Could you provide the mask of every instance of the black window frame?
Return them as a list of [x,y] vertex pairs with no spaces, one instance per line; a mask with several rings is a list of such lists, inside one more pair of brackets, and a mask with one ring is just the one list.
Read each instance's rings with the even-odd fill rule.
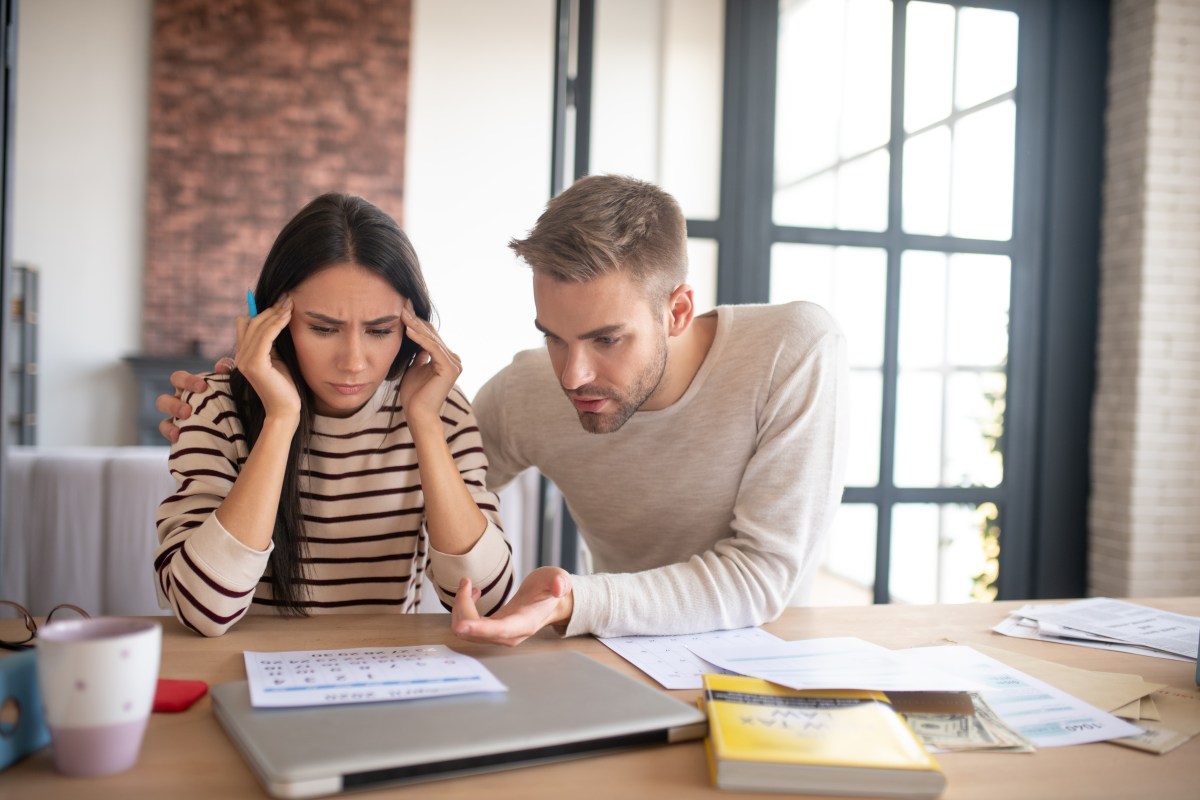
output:
[[[996,503],[1002,516],[998,599],[1082,596],[1086,590],[1090,420],[1093,390],[1109,15],[1109,0],[982,0],[948,5],[1011,10],[1020,16],[1013,237],[1004,242],[910,235],[901,230],[905,10],[909,0],[893,3],[892,104],[888,227],[881,233],[775,225],[772,219],[775,96],[779,6],[777,0],[740,0],[726,3],[724,112],[720,220],[689,222],[689,234],[718,240],[718,303],[755,303],[769,300],[771,246],[777,242],[880,247],[888,253],[879,483],[874,487],[847,487],[843,502],[875,504],[878,514],[874,602],[889,602],[891,511],[899,503]],[[1005,474],[1000,487],[897,488],[893,483],[901,253],[909,249],[1006,255],[1013,260],[1004,442]]]

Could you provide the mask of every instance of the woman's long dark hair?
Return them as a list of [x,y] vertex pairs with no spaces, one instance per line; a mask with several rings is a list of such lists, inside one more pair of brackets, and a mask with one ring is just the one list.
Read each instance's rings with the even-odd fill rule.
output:
[[[433,310],[416,254],[407,236],[390,216],[360,197],[332,193],[319,196],[306,205],[280,232],[267,257],[253,293],[260,308],[267,308],[312,275],[328,267],[350,262],[383,277],[401,296],[411,301],[416,316],[429,321]],[[275,341],[275,351],[290,371],[301,397],[300,421],[290,447],[273,534],[274,549],[270,558],[270,579],[273,599],[282,613],[306,615],[303,558],[307,551],[301,502],[301,466],[312,433],[313,396],[302,375],[289,331],[285,329]],[[231,390],[250,450],[254,447],[266,416],[259,397],[242,374],[236,369],[231,376]],[[412,362],[421,348],[406,337],[386,377],[395,380]]]

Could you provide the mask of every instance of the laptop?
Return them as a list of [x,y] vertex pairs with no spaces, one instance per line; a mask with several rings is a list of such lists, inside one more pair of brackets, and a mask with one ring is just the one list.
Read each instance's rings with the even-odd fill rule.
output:
[[636,746],[700,739],[706,732],[706,715],[697,708],[575,651],[500,655],[479,659],[510,691],[379,703],[297,708],[253,708],[246,680],[221,684],[211,690],[214,713],[270,795],[282,798],[303,798],[474,774],[586,756]]

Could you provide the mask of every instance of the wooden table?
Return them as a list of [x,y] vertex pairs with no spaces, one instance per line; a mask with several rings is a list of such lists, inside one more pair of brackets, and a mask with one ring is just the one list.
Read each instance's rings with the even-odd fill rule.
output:
[[[215,719],[207,697],[185,713],[152,715],[138,765],[123,774],[97,779],[68,779],[55,774],[48,747],[0,773],[0,798],[198,798],[226,800],[267,797]],[[1039,750],[1036,754],[957,753],[937,756],[948,778],[947,800],[962,798],[1143,798],[1157,800],[1200,797],[1200,736],[1162,757],[1107,743]],[[544,633],[512,651],[460,642],[449,633],[445,614],[400,616],[327,616],[293,619],[262,616],[246,618],[221,639],[202,639],[165,618],[161,677],[203,679],[211,684],[244,678],[243,650],[283,650],[444,643],[475,657],[561,648],[573,648],[614,668],[654,683],[590,636],[561,640]],[[1010,638],[989,632],[1018,602],[985,605],[889,606],[791,609],[766,629],[786,639],[852,635],[892,648],[941,643],[986,644],[1081,668],[1141,674],[1149,681],[1195,689],[1195,664]],[[560,763],[352,795],[363,798],[561,798],[682,798],[771,797],[763,794],[739,795],[715,790],[709,783],[703,745],[693,742],[640,749]],[[1138,601],[1168,611],[1200,616],[1200,597]],[[673,692],[684,701],[694,702],[697,691]],[[5,628],[18,625],[14,620],[0,620]]]

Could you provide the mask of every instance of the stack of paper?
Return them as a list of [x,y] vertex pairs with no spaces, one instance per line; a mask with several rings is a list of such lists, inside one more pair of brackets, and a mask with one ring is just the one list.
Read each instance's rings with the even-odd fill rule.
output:
[[992,629],[996,632],[1010,636],[1124,652],[1176,660],[1195,661],[1200,637],[1200,618],[1166,612],[1133,603],[1105,598],[1092,598],[1063,604],[1026,605]]
[[[829,689],[863,689],[896,692],[933,691],[978,692],[985,721],[996,723],[990,732],[962,720],[928,718],[926,742],[942,749],[975,749],[972,744],[1009,752],[1029,751],[1029,746],[1050,747],[1138,736],[1143,730],[1094,705],[977,650],[957,645],[893,651],[853,637],[784,641],[774,637],[752,636],[745,631],[729,631],[685,637],[627,637],[603,642],[660,681],[679,689],[685,650],[691,650],[688,676],[719,672],[755,677],[798,690]],[[1111,706],[1127,705],[1159,687],[1155,684],[1143,685],[1139,677],[1137,688],[1123,687]]]
[[1135,722],[1144,732],[1135,736],[1112,739],[1113,743],[1161,754],[1171,751],[1200,732],[1200,690],[1174,687],[1148,682],[1137,675],[1103,672],[1074,668],[1001,649],[977,645],[976,649],[1057,687],[1095,706]]

